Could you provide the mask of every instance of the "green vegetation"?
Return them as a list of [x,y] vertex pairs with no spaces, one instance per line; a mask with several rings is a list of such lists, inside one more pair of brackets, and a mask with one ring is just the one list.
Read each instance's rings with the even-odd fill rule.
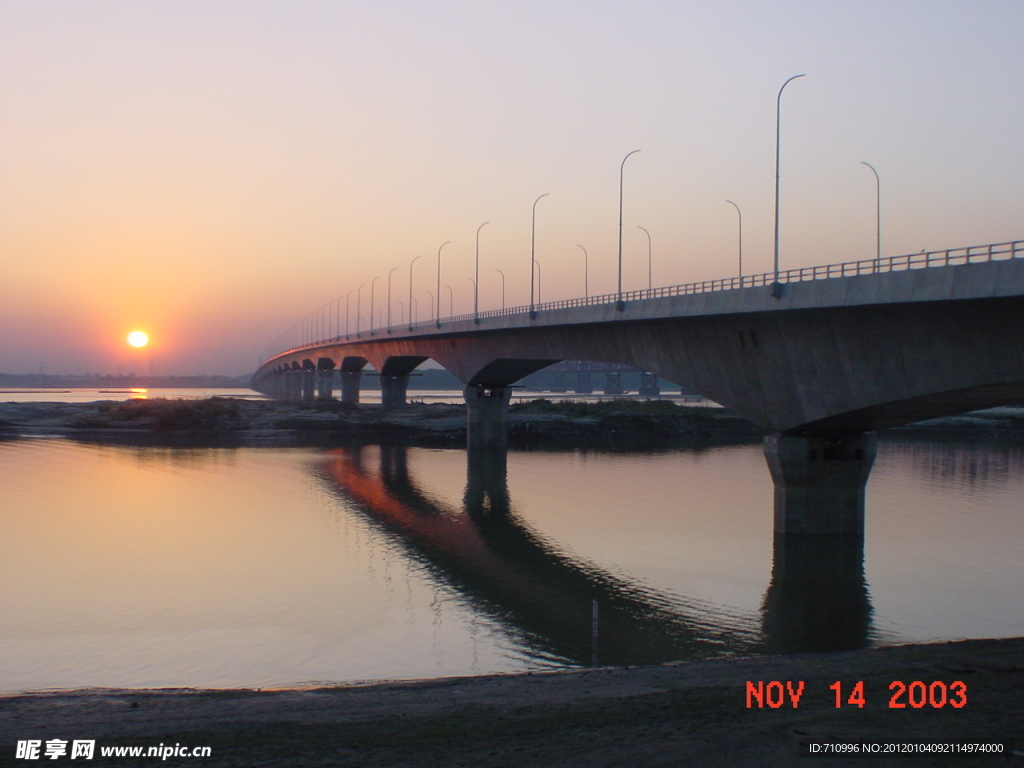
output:
[[148,429],[160,432],[195,431],[219,431],[245,428],[246,424],[237,400],[216,397],[204,400],[135,399],[122,402],[102,402],[96,412],[84,414],[75,420],[74,426],[89,429],[131,428]]

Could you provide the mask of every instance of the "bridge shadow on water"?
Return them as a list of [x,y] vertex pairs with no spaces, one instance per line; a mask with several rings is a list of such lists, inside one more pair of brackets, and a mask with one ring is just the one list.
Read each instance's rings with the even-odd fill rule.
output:
[[[478,611],[493,618],[505,632],[539,660],[560,665],[634,665],[719,656],[832,651],[864,647],[870,643],[871,609],[863,568],[863,540],[844,536],[780,536],[775,539],[772,579],[762,602],[761,617],[740,614],[691,598],[665,594],[570,556],[532,530],[513,510],[506,479],[507,454],[500,450],[467,452],[467,481],[461,510],[434,499],[419,487],[409,471],[405,446],[380,446],[379,466],[370,468],[366,450],[356,447],[331,449],[315,472],[327,487],[398,544],[408,557],[424,565],[434,578],[456,590]],[[597,640],[594,636],[594,600],[597,604]]]

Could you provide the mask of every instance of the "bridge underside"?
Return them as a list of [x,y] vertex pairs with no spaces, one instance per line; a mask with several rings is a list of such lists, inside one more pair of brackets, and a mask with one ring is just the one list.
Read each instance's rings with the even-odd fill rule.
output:
[[404,377],[427,358],[437,361],[468,386],[505,387],[538,370],[564,359],[624,363],[651,372],[724,405],[770,430],[795,434],[869,431],[982,408],[1024,402],[1024,297],[802,310],[763,313],[483,331],[399,339],[362,339],[295,351],[266,364],[255,378],[255,387],[268,389],[273,377],[313,368],[315,360],[329,357],[343,372],[360,370],[369,360],[382,376]]
[[[466,385],[471,447],[501,446],[509,387],[527,375],[564,359],[622,363],[660,376],[730,408],[774,433],[765,448],[776,486],[776,532],[861,534],[863,527],[863,489],[874,455],[872,432],[912,422],[984,408],[1024,402],[1024,295],[994,295],[1002,283],[1024,284],[1024,258],[1010,263],[975,265],[894,277],[912,298],[921,285],[934,293],[938,284],[950,296],[955,274],[966,275],[964,286],[989,285],[990,296],[814,306],[785,299],[766,306],[759,295],[730,304],[735,311],[718,313],[683,312],[652,299],[633,314],[597,307],[590,316],[580,311],[539,313],[536,320],[510,316],[501,328],[467,322],[395,337],[381,333],[291,350],[268,361],[254,376],[254,387],[276,396],[307,397],[315,391],[309,377],[332,366],[341,369],[343,398],[368,362],[380,373],[385,408],[403,403],[409,373],[428,357],[441,364]],[[844,284],[851,294],[859,277]]]

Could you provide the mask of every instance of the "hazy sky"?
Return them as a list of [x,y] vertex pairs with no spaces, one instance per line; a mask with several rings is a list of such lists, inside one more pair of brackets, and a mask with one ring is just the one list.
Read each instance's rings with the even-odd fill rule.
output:
[[[619,163],[628,151],[641,148],[625,165],[625,288],[647,287],[647,228],[652,236],[656,286],[736,274],[736,216],[728,198],[743,208],[745,272],[771,269],[776,94],[787,77],[805,72],[782,97],[782,268],[874,257],[876,179],[860,161],[872,162],[881,175],[884,255],[1024,238],[1024,1],[770,2],[349,2],[0,0],[0,372],[146,371],[151,354],[155,373],[240,373],[254,370],[266,344],[298,317],[375,278],[378,309],[393,266],[393,313],[407,298],[410,259],[422,318],[436,279],[436,249],[445,240],[441,283],[453,286],[456,312],[471,310],[474,235],[481,222],[481,307],[499,306],[502,268],[510,306],[528,300],[531,206],[537,195],[537,252],[544,300],[583,295],[583,245],[589,250],[591,294],[615,289]],[[130,354],[123,338],[136,327],[152,334],[148,352]]]

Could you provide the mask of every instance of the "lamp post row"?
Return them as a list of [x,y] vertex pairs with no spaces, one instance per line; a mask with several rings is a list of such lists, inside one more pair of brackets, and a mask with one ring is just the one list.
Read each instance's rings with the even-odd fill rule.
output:
[[[807,75],[799,74],[786,79],[777,94],[776,115],[775,189],[775,206],[773,264],[774,278],[771,292],[777,297],[781,296],[779,253],[781,136],[781,100],[783,92],[789,83]],[[334,329],[336,335],[340,336],[340,297],[302,321],[300,332],[303,337],[330,332],[330,306],[336,303]],[[551,193],[542,193],[533,203],[531,217],[531,256],[530,317],[536,317],[535,307],[540,298],[540,266],[536,259],[536,209],[539,201]],[[624,168],[627,159],[642,150],[636,149],[626,154],[620,165],[617,292],[617,307],[620,311],[624,308],[622,274]],[[860,161],[874,173],[876,181],[876,245],[875,270],[879,269],[881,262],[881,221],[880,178],[876,168],[871,163]],[[473,284],[474,298],[474,321],[479,323],[479,239],[482,228],[492,222],[486,221],[477,227],[473,278],[469,278]],[[439,245],[437,260],[436,293],[430,294],[436,324],[440,327],[441,271],[441,250],[451,242],[447,241]],[[743,220],[741,208],[733,200],[725,200],[736,209],[738,220],[738,276],[743,278]],[[413,265],[421,257],[417,256],[410,261],[408,322],[410,331],[414,324]],[[648,239],[648,289],[653,289],[652,250],[652,239],[649,231],[640,225]],[[589,298],[589,256],[585,247],[577,244],[584,254],[584,297]],[[357,288],[356,336],[361,333],[361,293],[365,283]],[[374,332],[374,285],[379,276],[370,281],[370,333]],[[391,328],[391,279],[396,267],[388,271],[387,327]],[[345,334],[349,337],[350,299],[352,290],[346,296]],[[497,269],[502,278],[502,309],[505,308],[505,273]],[[447,284],[450,294],[450,315],[454,315],[454,296],[452,287]],[[321,316],[323,309],[327,311],[326,317]]]

